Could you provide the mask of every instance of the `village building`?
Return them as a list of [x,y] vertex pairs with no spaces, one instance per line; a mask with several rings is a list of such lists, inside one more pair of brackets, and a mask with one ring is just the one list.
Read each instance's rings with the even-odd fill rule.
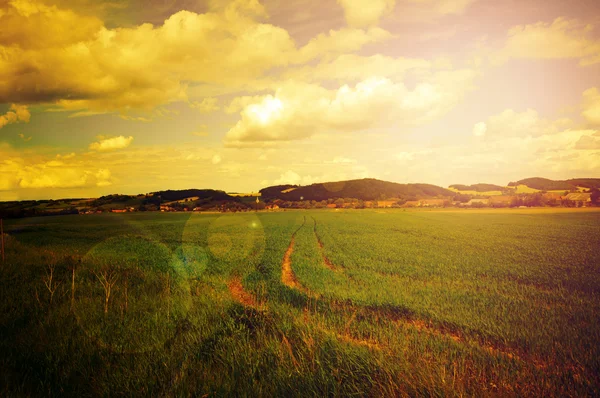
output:
[[489,204],[489,199],[472,199],[464,205],[466,206],[475,207],[479,207],[488,206]]
[[591,203],[591,193],[570,193],[563,197],[563,198],[570,201],[575,202],[578,206],[585,207],[589,206]]

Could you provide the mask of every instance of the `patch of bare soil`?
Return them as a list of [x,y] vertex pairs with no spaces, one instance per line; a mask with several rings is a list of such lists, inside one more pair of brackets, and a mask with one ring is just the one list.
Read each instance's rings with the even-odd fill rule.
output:
[[240,277],[234,277],[228,282],[227,286],[231,294],[235,301],[241,304],[246,307],[250,307],[255,309],[259,309],[262,307],[257,301],[255,297],[244,289]]
[[282,283],[289,287],[294,289],[303,290],[303,287],[299,283],[295,274],[292,269],[291,264],[291,256],[293,252],[295,241],[294,236],[292,236],[290,243],[284,255],[282,263],[282,274],[281,279]]
[[317,297],[319,295],[316,295],[300,284],[292,268],[291,263],[291,256],[294,250],[295,238],[296,233],[305,225],[306,221],[306,217],[304,217],[304,220],[301,226],[293,233],[291,238],[290,243],[284,255],[282,262],[282,271],[281,280],[283,284],[293,289],[301,291],[309,296],[313,297]]

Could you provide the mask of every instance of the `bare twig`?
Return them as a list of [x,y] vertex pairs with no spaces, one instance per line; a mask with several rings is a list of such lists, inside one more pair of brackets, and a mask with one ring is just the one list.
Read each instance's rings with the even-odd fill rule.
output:
[[108,306],[112,290],[118,279],[118,275],[114,269],[104,269],[98,272],[94,271],[95,275],[100,282],[103,287],[105,293],[104,308],[104,313],[107,314],[108,312]]

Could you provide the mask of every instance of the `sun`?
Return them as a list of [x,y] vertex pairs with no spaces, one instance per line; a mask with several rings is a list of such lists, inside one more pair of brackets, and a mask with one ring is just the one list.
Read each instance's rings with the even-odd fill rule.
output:
[[261,103],[252,105],[248,107],[248,113],[258,122],[262,125],[267,125],[273,120],[279,118],[284,108],[283,102],[279,99],[268,95]]

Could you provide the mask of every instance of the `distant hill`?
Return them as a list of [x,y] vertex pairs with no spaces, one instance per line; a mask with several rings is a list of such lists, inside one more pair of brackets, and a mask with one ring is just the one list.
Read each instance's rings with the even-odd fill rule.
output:
[[473,191],[480,192],[499,191],[503,191],[507,188],[502,186],[491,184],[480,183],[471,185],[453,184],[448,187],[461,191]]
[[546,191],[557,190],[577,190],[577,187],[594,188],[600,188],[600,178],[581,178],[565,180],[554,180],[537,177],[520,180],[515,182],[510,182],[508,186],[526,185],[530,188]]
[[373,179],[361,179],[335,182],[317,183],[306,186],[301,186],[285,185],[268,187],[260,190],[261,196],[265,199],[279,199],[292,201],[305,200],[314,200],[318,201],[330,199],[345,198],[354,198],[364,200],[376,200],[384,198],[397,198],[401,199],[416,198],[450,197],[456,194],[451,191],[431,184],[402,184]]
[[291,189],[294,189],[298,187],[297,185],[291,185],[287,184],[289,185],[279,185],[267,187],[260,190],[261,196],[263,198],[278,198],[280,194],[284,191]]
[[215,201],[230,200],[237,200],[234,197],[229,195],[223,191],[210,189],[187,189],[185,190],[168,190],[164,191],[152,192],[153,196],[160,196],[162,201],[175,201],[182,200],[188,198],[196,197],[200,200],[205,200],[207,199]]

